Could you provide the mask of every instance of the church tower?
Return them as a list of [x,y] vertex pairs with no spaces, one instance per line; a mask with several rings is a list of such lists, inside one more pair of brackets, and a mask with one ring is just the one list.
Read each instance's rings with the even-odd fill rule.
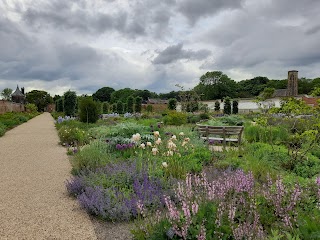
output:
[[297,96],[298,94],[298,71],[294,70],[290,70],[292,71],[288,71],[288,79],[287,92],[287,96]]

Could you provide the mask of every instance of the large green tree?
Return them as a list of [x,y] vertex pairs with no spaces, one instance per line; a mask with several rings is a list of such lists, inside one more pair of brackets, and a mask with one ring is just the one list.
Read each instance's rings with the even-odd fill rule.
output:
[[93,92],[92,98],[93,96],[93,100],[103,102],[110,102],[111,98],[111,94],[115,91],[113,88],[109,87],[105,87],[98,89],[94,94]]
[[77,99],[76,92],[72,91],[68,90],[70,91],[65,92],[63,96],[63,106],[64,112],[66,116],[74,116],[76,111]]
[[10,101],[11,99],[11,95],[13,91],[13,90],[9,88],[6,88],[2,90],[0,94],[2,96],[3,100],[5,100]]
[[99,104],[92,99],[92,97],[81,97],[79,101],[79,114],[80,120],[81,122],[90,123],[94,123],[98,120],[99,116]]
[[47,107],[48,104],[53,103],[53,99],[48,92],[40,90],[32,90],[26,94],[26,99],[28,103],[32,103],[36,105],[39,112],[44,111],[45,107]]
[[202,98],[204,100],[221,99],[227,96],[234,97],[237,95],[237,86],[236,82],[228,77],[227,75],[220,71],[214,71],[212,72],[208,72],[200,77],[200,81],[199,83],[194,89]]
[[132,89],[128,88],[123,88],[125,89],[122,89],[115,91],[111,94],[111,102],[114,103],[119,102],[117,101],[127,102],[127,98],[130,96],[134,96],[136,91]]

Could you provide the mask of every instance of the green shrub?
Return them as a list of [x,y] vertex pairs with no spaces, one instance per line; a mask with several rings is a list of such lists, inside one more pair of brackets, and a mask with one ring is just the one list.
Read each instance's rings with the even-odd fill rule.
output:
[[201,120],[205,120],[210,118],[209,114],[207,113],[201,113],[199,116]]
[[93,101],[92,97],[85,97],[83,98],[82,98],[79,104],[79,109],[80,121],[86,123],[96,123],[99,117],[98,112],[98,107],[97,103]]
[[178,101],[174,98],[170,98],[168,101],[168,109],[171,110],[176,110],[177,102]]
[[4,135],[6,131],[6,126],[0,122],[0,137]]
[[233,99],[232,106],[232,114],[238,114],[238,101],[234,100]]
[[88,142],[89,138],[88,139],[88,134],[83,130],[77,127],[62,126],[58,131],[58,134],[60,138],[61,143],[65,145],[69,145],[76,146],[82,145]]
[[219,101],[215,101],[214,111],[218,112],[219,110],[220,112],[220,102]]
[[127,100],[127,112],[132,113],[134,112],[134,98],[131,96],[129,96]]
[[76,108],[77,100],[76,92],[72,91],[68,90],[70,91],[65,92],[63,98],[63,105],[64,111],[66,116],[74,116]]
[[103,105],[103,114],[105,114],[109,113],[110,104],[108,102],[104,102]]
[[98,167],[102,167],[104,166],[112,160],[112,157],[109,152],[109,148],[107,144],[103,142],[99,141],[95,141],[90,144],[91,145],[86,145],[83,147],[81,149],[74,157],[71,162],[73,167],[73,173],[78,173],[82,170],[87,168],[90,169],[94,169]]
[[220,118],[223,123],[230,126],[242,126],[243,124],[243,118],[237,115],[231,115],[229,116],[225,116]]
[[59,112],[64,112],[63,105],[64,105],[62,96],[61,99],[60,97],[57,101],[56,99],[56,111]]
[[231,114],[231,99],[230,97],[226,97],[224,100],[224,114]]
[[273,126],[266,127],[258,125],[249,125],[244,128],[245,139],[250,143],[255,142],[261,142],[273,144],[277,144],[284,143],[289,140],[289,134],[286,128],[279,126],[271,127]]
[[196,123],[200,121],[201,119],[199,115],[195,115],[191,114],[189,116],[188,114],[187,121],[189,123]]
[[143,125],[132,122],[123,122],[125,123],[120,123],[114,126],[102,126],[93,128],[89,130],[89,135],[94,136],[99,139],[101,138],[114,137],[120,137],[131,138],[133,134],[140,133],[141,135],[150,132],[149,127],[143,126]]
[[151,105],[147,105],[146,110],[148,113],[153,112],[153,106]]
[[26,111],[32,113],[36,113],[37,111],[37,106],[35,104],[29,103],[25,105],[25,107]]
[[124,110],[124,105],[122,101],[119,101],[115,104],[117,104],[117,113],[119,114],[123,114]]
[[135,112],[140,113],[141,113],[142,107],[142,98],[140,97],[136,97],[134,100],[134,108]]
[[315,176],[320,173],[320,159],[315,156],[308,154],[302,161],[298,161],[295,165],[293,171],[295,173],[299,176],[306,178],[311,178],[314,176]]
[[179,126],[187,123],[187,115],[185,113],[173,111],[169,111],[167,115],[164,118],[164,123],[168,125],[175,125]]

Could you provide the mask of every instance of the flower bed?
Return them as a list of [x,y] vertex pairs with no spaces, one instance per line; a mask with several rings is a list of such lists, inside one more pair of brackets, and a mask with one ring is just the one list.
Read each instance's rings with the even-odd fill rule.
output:
[[[257,128],[265,130],[257,132],[252,125],[250,131],[245,132],[243,148],[236,151],[211,152],[193,129],[194,125],[170,126],[163,125],[160,119],[117,118],[117,122],[105,120],[93,125],[83,125],[74,120],[57,123],[58,133],[68,131],[71,136],[68,142],[72,143],[77,142],[76,152],[72,158],[72,163],[74,176],[66,182],[66,186],[71,195],[76,196],[81,206],[90,213],[108,221],[136,221],[136,226],[132,231],[134,239],[278,239],[293,238],[310,239],[319,236],[320,206],[320,165],[319,154],[316,147],[320,142],[318,121],[309,119],[302,124],[295,121],[293,131],[290,118],[281,125],[263,118],[257,121]],[[86,136],[86,141],[77,140],[77,131]],[[234,121],[238,119],[228,117],[228,121]]]

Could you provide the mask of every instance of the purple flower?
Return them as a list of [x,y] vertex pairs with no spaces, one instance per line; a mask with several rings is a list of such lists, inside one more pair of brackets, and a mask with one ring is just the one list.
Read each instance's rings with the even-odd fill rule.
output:
[[116,147],[116,149],[120,150],[124,149],[123,148],[121,144],[117,144]]

